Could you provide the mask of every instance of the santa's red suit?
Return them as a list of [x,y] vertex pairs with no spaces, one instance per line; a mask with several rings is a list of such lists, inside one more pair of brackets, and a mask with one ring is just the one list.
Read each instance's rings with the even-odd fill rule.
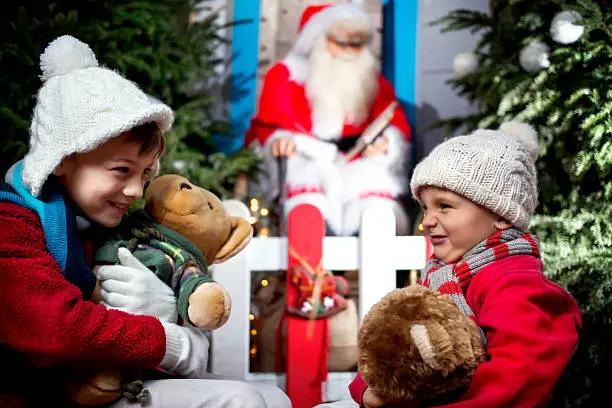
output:
[[256,144],[263,150],[264,162],[268,164],[269,187],[278,192],[276,162],[271,153],[271,143],[278,138],[290,138],[295,144],[296,154],[287,161],[286,186],[287,194],[284,207],[286,214],[298,204],[309,203],[319,208],[333,231],[340,235],[350,235],[358,230],[362,211],[369,205],[386,205],[391,207],[395,213],[398,234],[407,233],[409,221],[397,199],[407,184],[405,167],[410,139],[410,128],[399,104],[390,123],[383,132],[389,142],[386,154],[364,157],[359,156],[347,162],[343,157],[359,136],[386,107],[396,99],[392,85],[375,71],[368,85],[376,88],[370,101],[363,123],[347,123],[346,115],[321,114],[317,116],[308,96],[307,82],[310,66],[309,56],[314,43],[328,32],[334,24],[344,21],[358,22],[372,31],[368,16],[357,5],[349,4],[332,6],[311,6],[304,11],[296,44],[285,58],[271,67],[265,78],[257,111],[246,137],[246,145]]

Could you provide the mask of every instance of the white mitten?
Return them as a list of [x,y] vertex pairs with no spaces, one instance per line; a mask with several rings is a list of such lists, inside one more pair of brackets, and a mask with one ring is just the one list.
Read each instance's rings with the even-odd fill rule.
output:
[[101,303],[108,307],[134,314],[155,316],[162,321],[169,322],[177,322],[178,314],[175,296],[171,288],[159,279],[156,275],[133,256],[130,251],[125,248],[119,248],[118,257],[121,265],[105,265],[99,268],[98,278],[101,282]]

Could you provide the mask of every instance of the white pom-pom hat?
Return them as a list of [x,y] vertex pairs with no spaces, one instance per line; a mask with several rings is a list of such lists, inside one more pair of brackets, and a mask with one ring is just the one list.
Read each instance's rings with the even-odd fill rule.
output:
[[149,122],[156,122],[162,132],[169,130],[174,118],[172,110],[167,106],[149,97],[133,83],[112,70],[100,67],[94,54],[88,45],[71,36],[66,35],[56,39],[47,46],[40,58],[43,84],[38,93],[30,130],[30,148],[24,159],[23,166],[23,182],[36,197],[49,176],[64,158],[74,153],[83,153],[92,150],[112,138],[139,125]]
[[419,190],[424,186],[433,186],[447,189],[461,195],[503,217],[519,229],[527,230],[530,219],[538,203],[537,178],[535,164],[539,151],[537,133],[529,124],[512,121],[502,124],[498,130],[478,130],[469,135],[453,137],[434,148],[429,155],[416,166],[411,181],[411,190],[414,197],[419,200]]

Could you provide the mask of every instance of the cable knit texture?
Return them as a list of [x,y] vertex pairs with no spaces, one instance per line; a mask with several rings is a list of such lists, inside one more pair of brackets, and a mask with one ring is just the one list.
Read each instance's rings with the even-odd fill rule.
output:
[[184,356],[186,350],[188,355],[188,345],[186,336],[177,324],[162,322],[164,328],[166,339],[166,353],[160,365],[164,370],[173,371]]
[[56,39],[48,45],[40,59],[43,84],[39,91],[30,130],[30,149],[24,160],[23,180],[34,196],[38,196],[45,181],[59,164],[63,158],[73,153],[83,153],[91,150],[113,137],[136,126],[148,122],[156,122],[163,133],[169,130],[174,118],[172,110],[167,106],[144,93],[133,83],[112,70],[100,67],[94,54],[88,45],[71,36],[66,35]]
[[454,137],[442,143],[432,150],[430,154],[416,166],[411,181],[411,188],[413,196],[418,199],[419,189],[423,186],[427,185],[445,188],[463,196],[503,217],[520,230],[527,230],[531,216],[537,205],[537,177],[535,164],[539,151],[537,134],[533,128],[527,124],[519,122],[506,122],[497,130],[478,130],[470,135]]

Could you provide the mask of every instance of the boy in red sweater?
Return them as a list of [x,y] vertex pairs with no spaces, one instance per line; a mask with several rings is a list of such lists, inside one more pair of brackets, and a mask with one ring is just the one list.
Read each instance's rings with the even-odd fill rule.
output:
[[[539,150],[536,133],[527,123],[507,122],[498,130],[479,130],[470,135],[452,138],[436,147],[415,169],[411,182],[412,195],[420,202],[424,214],[423,227],[434,248],[434,255],[422,271],[420,284],[450,295],[464,313],[474,319],[481,331],[488,358],[477,369],[467,390],[457,399],[442,406],[455,408],[508,407],[543,407],[548,404],[556,383],[567,365],[577,344],[581,318],[579,309],[570,294],[544,276],[537,237],[527,232],[529,221],[537,205],[537,183],[535,163]],[[373,408],[397,406],[372,392],[359,374],[349,388],[354,401],[361,407]],[[329,406],[351,406],[346,403],[329,404]],[[429,406],[426,401],[418,406]]]
[[[147,407],[209,406],[214,407],[291,407],[288,398],[277,388],[250,385],[244,382],[202,378],[207,376],[208,342],[202,330],[176,325],[177,307],[172,291],[126,251],[118,253],[122,265],[102,266],[99,271],[102,305],[90,301],[97,280],[85,260],[91,258],[91,241],[85,237],[118,225],[134,200],[142,196],[145,181],[155,174],[164,146],[163,133],[171,127],[174,115],[169,107],[147,96],[134,84],[111,70],[99,67],[95,56],[87,45],[70,36],[63,36],[52,42],[41,56],[42,86],[38,94],[30,131],[30,148],[24,159],[12,167],[0,188],[0,345],[0,407],[68,406],[63,389],[67,375],[85,371],[163,369],[169,378],[144,382],[150,393]],[[120,399],[109,406],[117,407],[130,405],[126,399]],[[7,201],[16,194],[24,200],[19,203]]]

